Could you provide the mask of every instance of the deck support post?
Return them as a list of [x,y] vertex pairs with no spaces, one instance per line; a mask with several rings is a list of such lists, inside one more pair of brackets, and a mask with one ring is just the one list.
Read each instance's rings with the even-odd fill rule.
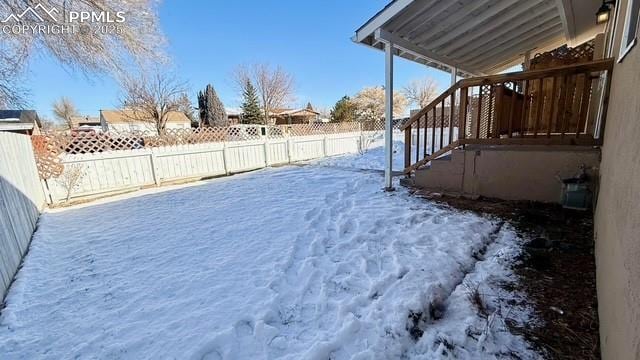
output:
[[[385,190],[388,191],[393,191],[392,175],[393,159],[393,75],[393,45],[390,41],[385,43],[385,170],[384,174]],[[411,146],[411,144],[405,144],[405,146]]]

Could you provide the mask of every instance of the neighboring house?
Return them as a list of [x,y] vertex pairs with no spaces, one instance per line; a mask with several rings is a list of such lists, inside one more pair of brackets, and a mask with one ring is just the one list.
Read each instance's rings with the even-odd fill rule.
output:
[[[147,132],[156,133],[156,128],[155,124],[152,120],[146,121],[139,120],[135,117],[132,110],[127,109],[123,110],[100,110],[100,121],[103,131],[118,132]],[[168,119],[165,128],[168,129],[191,129],[191,123],[189,119],[183,112],[173,111],[168,113]]]
[[243,123],[242,122],[242,118],[243,116],[242,109],[236,108],[227,108],[225,109],[229,123],[229,125],[234,125]]
[[35,110],[0,110],[0,131],[4,131],[24,134],[29,135],[40,134],[41,123],[37,113]]
[[320,113],[316,111],[309,107],[306,108],[296,109],[274,109],[270,111],[270,118],[272,123],[276,125],[297,124],[308,124],[320,121]]
[[[286,108],[280,109],[275,109],[270,111],[270,125],[308,124],[318,122],[325,122],[320,117],[320,113],[307,106],[306,108],[296,109],[290,109]],[[241,109],[227,108],[226,110],[229,121],[229,125],[241,124],[243,120],[243,114]]]
[[102,132],[102,126],[100,117],[92,117],[87,115],[85,116],[75,116],[71,117],[72,126],[72,130],[88,131],[93,130],[93,131]]
[[[428,189],[499,198],[551,202],[566,202],[570,198],[562,196],[560,178],[573,177],[584,168],[591,179],[591,188],[596,198],[594,226],[598,300],[602,357],[606,359],[640,359],[640,53],[639,38],[640,0],[603,1],[599,0],[532,0],[522,1],[496,0],[491,2],[394,0],[356,31],[353,41],[385,53],[385,88],[388,104],[393,92],[393,61],[396,56],[451,73],[452,85],[429,105],[418,112],[403,126],[405,143],[405,183]],[[433,118],[442,114],[458,128],[458,134],[449,136],[433,126]],[[385,172],[385,186],[391,188],[392,151],[387,151],[388,160]],[[521,63],[524,71],[500,73]],[[392,145],[390,125],[387,132],[387,146]],[[391,121],[392,105],[387,109],[387,122]],[[446,108],[454,109],[451,116],[445,113]]]

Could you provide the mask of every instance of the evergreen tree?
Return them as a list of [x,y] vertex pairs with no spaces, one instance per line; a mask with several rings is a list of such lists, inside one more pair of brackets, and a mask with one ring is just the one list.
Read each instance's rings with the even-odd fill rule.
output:
[[211,84],[208,84],[203,93],[201,90],[198,94],[198,101],[201,123],[202,125],[215,126],[228,126],[228,119],[225,108]]
[[314,111],[314,110],[312,105],[309,101],[306,107],[307,110]]
[[262,112],[259,105],[259,101],[256,90],[251,81],[247,79],[246,83],[244,87],[243,96],[243,102],[241,106],[242,111],[243,115],[242,122],[252,124],[261,123],[265,122],[263,120]]
[[180,95],[178,107],[178,111],[183,112],[187,117],[190,121],[192,129],[199,127],[199,120],[194,113],[194,109],[188,96],[186,93]]
[[331,122],[350,122],[356,120],[356,108],[349,96],[345,96],[338,100],[330,112]]

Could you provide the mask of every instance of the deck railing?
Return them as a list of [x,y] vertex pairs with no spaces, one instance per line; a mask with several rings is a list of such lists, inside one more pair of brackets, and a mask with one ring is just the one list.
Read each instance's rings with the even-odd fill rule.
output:
[[405,173],[409,173],[457,147],[467,144],[512,145],[601,145],[610,84],[609,80],[613,65],[612,58],[592,62],[540,70],[518,72],[460,80],[444,92],[411,118],[401,129],[405,132]]

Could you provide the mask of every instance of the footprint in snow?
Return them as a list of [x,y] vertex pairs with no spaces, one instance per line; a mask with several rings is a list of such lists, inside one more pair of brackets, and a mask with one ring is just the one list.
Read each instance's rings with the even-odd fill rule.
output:
[[211,350],[211,351],[204,354],[201,358],[203,360],[222,360],[223,358],[219,351],[217,350]]
[[254,326],[253,321],[247,320],[241,320],[236,323],[234,327],[235,333],[237,337],[245,337],[253,335],[254,331]]

